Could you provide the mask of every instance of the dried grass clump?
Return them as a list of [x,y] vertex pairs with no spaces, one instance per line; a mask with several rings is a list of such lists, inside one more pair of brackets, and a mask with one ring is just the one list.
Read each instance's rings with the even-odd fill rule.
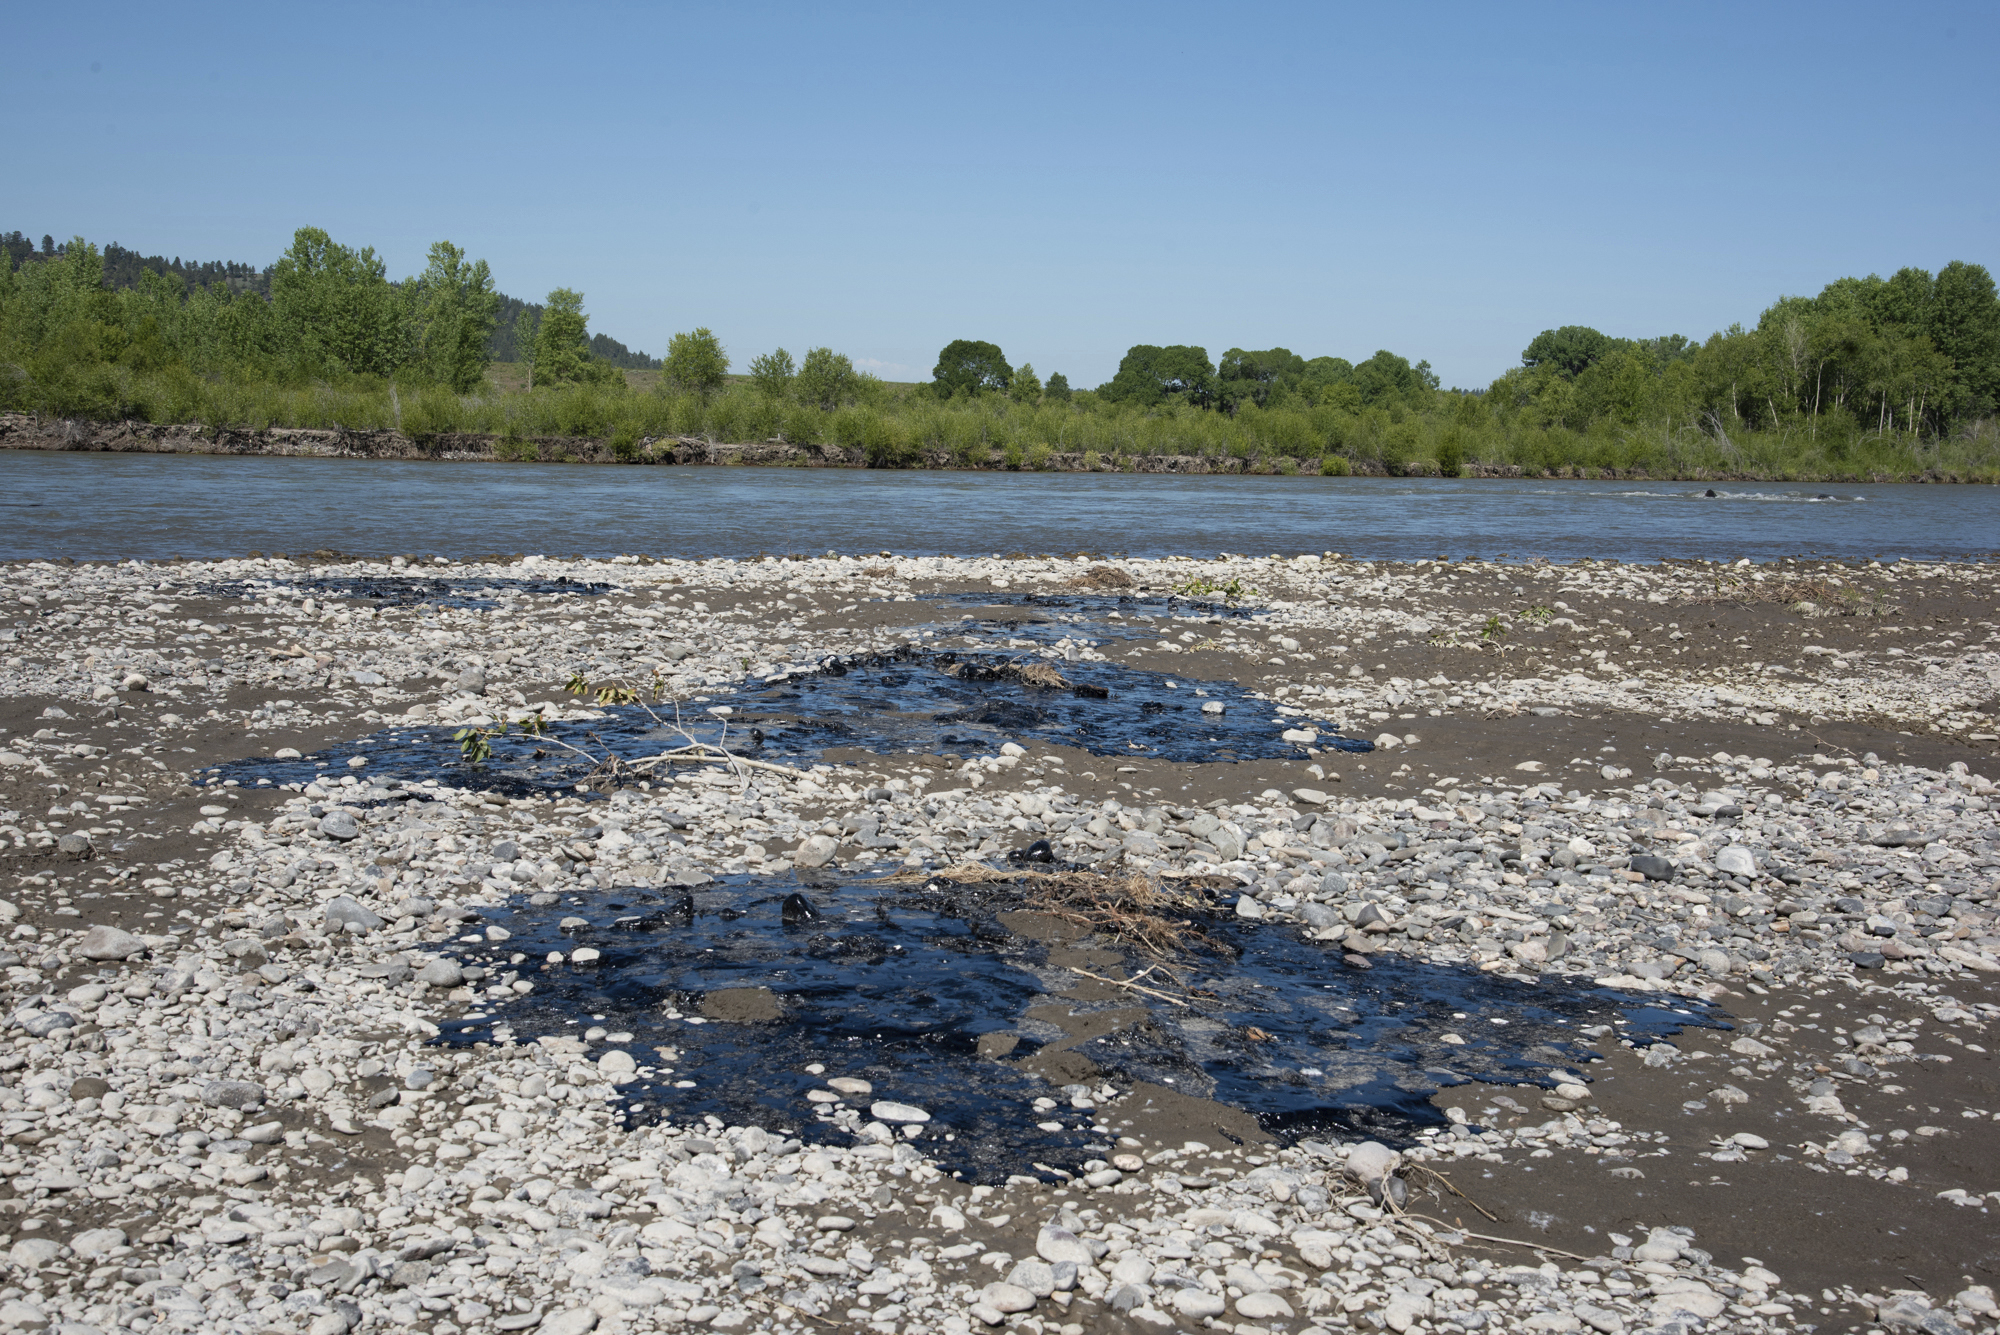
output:
[[1180,886],[1142,875],[1114,875],[1085,871],[1037,871],[964,863],[929,873],[908,872],[887,879],[907,884],[938,879],[960,884],[1010,883],[1022,887],[1022,907],[1074,925],[1086,933],[1107,937],[1163,962],[1197,951],[1220,951],[1224,947],[1197,927],[1196,917],[1209,909],[1197,891],[1202,880],[1190,877]]
[[1739,575],[1712,575],[1709,589],[1685,595],[1680,601],[1692,605],[1735,605],[1779,604],[1806,615],[1880,617],[1892,609],[1878,591],[1861,589],[1824,576],[1759,581]]
[[1135,581],[1124,569],[1107,565],[1091,566],[1082,574],[1068,581],[1068,587],[1095,589],[1128,588],[1135,586]]

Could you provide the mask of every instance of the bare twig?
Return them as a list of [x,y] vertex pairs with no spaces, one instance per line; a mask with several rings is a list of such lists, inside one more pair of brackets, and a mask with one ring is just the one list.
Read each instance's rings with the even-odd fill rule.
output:
[[694,744],[630,762],[631,767],[636,769],[663,763],[724,763],[730,766],[776,773],[795,779],[804,777],[804,772],[791,767],[734,756],[722,748],[700,743]]
[[1166,1001],[1177,1006],[1187,1008],[1189,1003],[1164,992],[1141,986],[1134,982],[1111,979],[1073,965],[1069,967],[1071,971],[1087,978],[1140,992]]
[[1499,1222],[1498,1217],[1485,1209],[1460,1189],[1444,1174],[1425,1165],[1414,1164],[1408,1166],[1407,1171],[1411,1173],[1421,1172],[1443,1183],[1447,1189],[1464,1200],[1480,1213],[1493,1222]]
[[1472,1232],[1427,1216],[1411,1214],[1405,1217],[1422,1219],[1465,1238],[1513,1246],[1539,1253],[1571,1259],[1581,1263],[1588,1262],[1591,1258],[1543,1244]]

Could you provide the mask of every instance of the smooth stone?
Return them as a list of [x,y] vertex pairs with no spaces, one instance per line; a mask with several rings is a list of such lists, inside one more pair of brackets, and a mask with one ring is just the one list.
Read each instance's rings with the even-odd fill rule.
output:
[[62,856],[75,860],[86,859],[93,851],[92,841],[88,835],[76,832],[63,834],[57,841],[57,849]]
[[1181,1289],[1174,1294],[1173,1306],[1183,1316],[1196,1319],[1221,1315],[1226,1309],[1227,1304],[1222,1296],[1199,1289]]
[[1152,1278],[1156,1267],[1137,1251],[1127,1251],[1114,1265],[1109,1278],[1112,1283],[1118,1285],[1136,1285],[1148,1283]]
[[1026,1290],[1038,1298],[1047,1297],[1056,1290],[1053,1270],[1047,1262],[1037,1259],[1028,1259],[1017,1263],[1007,1277],[1006,1283]]
[[838,847],[838,843],[833,837],[822,834],[815,834],[806,839],[792,855],[793,862],[797,865],[807,867],[821,867],[831,861]]
[[1750,850],[1741,845],[1732,844],[1724,847],[1715,854],[1713,862],[1717,870],[1733,876],[1752,877],[1756,876],[1756,863]]
[[1316,929],[1327,929],[1340,927],[1342,920],[1340,914],[1325,904],[1309,902],[1300,906],[1297,912],[1301,919],[1309,926]]
[[266,1092],[262,1086],[249,1081],[231,1080],[211,1081],[202,1087],[200,1098],[208,1107],[220,1107],[243,1110],[261,1105],[267,1098]]
[[1329,799],[1327,794],[1323,791],[1310,788],[1302,787],[1293,790],[1292,795],[1296,801],[1311,805],[1324,805]]
[[1264,908],[1254,897],[1246,893],[1239,895],[1235,903],[1235,913],[1239,918],[1250,919],[1261,919],[1266,916]]
[[905,1104],[887,1101],[879,1101],[872,1104],[870,1108],[871,1115],[877,1120],[887,1123],[905,1124],[924,1123],[932,1119],[927,1111]]
[[1379,1142],[1370,1140],[1354,1146],[1348,1157],[1348,1171],[1362,1183],[1378,1182],[1392,1172],[1400,1162],[1400,1154]]
[[363,930],[373,930],[382,926],[385,921],[350,896],[340,895],[326,902],[324,906],[324,919],[327,927],[335,931],[342,931],[350,924],[358,924]]
[[115,1248],[126,1246],[128,1239],[127,1235],[122,1229],[107,1227],[86,1230],[73,1236],[69,1245],[76,1255],[89,1259],[101,1258]]
[[1000,1282],[987,1285],[980,1296],[984,1304],[1003,1314],[1025,1312],[1033,1309],[1037,1301],[1036,1295],[1028,1289],[1012,1283]]
[[1673,879],[1675,869],[1674,864],[1667,858],[1656,855],[1641,854],[1630,857],[1628,864],[1631,870],[1639,872],[1649,880],[1664,881]]
[[832,1077],[825,1082],[830,1089],[849,1096],[866,1096],[873,1092],[872,1082],[855,1077]]
[[9,1253],[11,1260],[17,1265],[31,1270],[55,1261],[61,1256],[62,1244],[53,1239],[41,1238],[29,1238],[14,1244]]
[[330,838],[343,841],[350,841],[359,837],[359,824],[352,814],[345,812],[333,812],[322,818],[318,826],[320,833]]
[[1095,1267],[1095,1258],[1087,1245],[1072,1231],[1058,1225],[1044,1225],[1038,1232],[1035,1251],[1042,1259],[1052,1263],[1068,1261],[1081,1267]]
[[589,1308],[573,1308],[544,1318],[539,1328],[543,1335],[586,1335],[598,1325],[599,1315]]
[[1239,1316],[1253,1320],[1266,1320],[1278,1317],[1291,1318],[1295,1312],[1281,1296],[1271,1292],[1256,1293],[1246,1293],[1236,1301],[1236,1310]]
[[460,986],[464,980],[462,968],[456,961],[442,958],[431,961],[415,974],[417,981],[429,987],[452,988]]
[[135,934],[112,926],[99,924],[90,928],[76,947],[76,953],[86,959],[104,961],[123,961],[145,952],[148,948],[144,940]]

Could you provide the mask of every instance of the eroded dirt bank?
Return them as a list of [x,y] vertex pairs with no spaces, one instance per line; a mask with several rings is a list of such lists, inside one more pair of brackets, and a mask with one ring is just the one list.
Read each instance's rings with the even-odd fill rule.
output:
[[[784,441],[719,442],[693,437],[645,437],[620,450],[604,438],[559,436],[507,437],[475,433],[438,433],[413,437],[394,430],[277,428],[212,428],[198,424],[107,423],[0,413],[0,449],[121,453],[146,453],[489,462],[543,462],[854,468],[873,467],[867,450],[830,443],[797,444]],[[1120,471],[1151,474],[1270,474],[1316,469],[1316,462],[1266,456],[1136,455],[1093,461],[1080,452],[1053,451],[1031,464],[1007,464],[999,453],[987,464],[972,464],[944,449],[929,449],[897,466],[937,470],[995,471],[1019,467],[1051,472]],[[1356,476],[1436,476],[1439,466],[1429,459],[1393,465],[1366,459],[1346,462]],[[1639,469],[1586,469],[1565,465],[1543,476],[1670,480]],[[1943,471],[1910,477],[1873,475],[1826,480],[1844,482],[1956,482],[1966,480]],[[1521,466],[1468,461],[1461,475],[1473,478],[1520,478]],[[1689,481],[1720,482],[1765,480],[1762,474],[1700,471]]]

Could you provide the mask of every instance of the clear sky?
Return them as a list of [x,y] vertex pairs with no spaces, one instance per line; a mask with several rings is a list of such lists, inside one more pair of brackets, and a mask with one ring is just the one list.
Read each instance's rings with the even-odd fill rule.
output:
[[1485,385],[1542,328],[1578,322],[1628,336],[1707,333],[1839,276],[1966,260],[2000,268],[1999,6],[1992,4],[1188,5],[1149,4],[873,5],[35,5],[10,14],[0,100],[0,228],[117,242],[149,253],[270,263],[301,224],[379,251],[396,277],[420,270],[429,242],[449,238],[491,263],[501,290],[533,300],[559,284],[584,291],[592,328],[658,354],[673,331],[711,326],[740,370],[759,351],[827,344],[891,379],[927,378],[938,348],[955,337],[997,341],[1011,359],[1094,386],[1136,342],[1366,357],[1379,347],[1431,362],[1447,385]]

